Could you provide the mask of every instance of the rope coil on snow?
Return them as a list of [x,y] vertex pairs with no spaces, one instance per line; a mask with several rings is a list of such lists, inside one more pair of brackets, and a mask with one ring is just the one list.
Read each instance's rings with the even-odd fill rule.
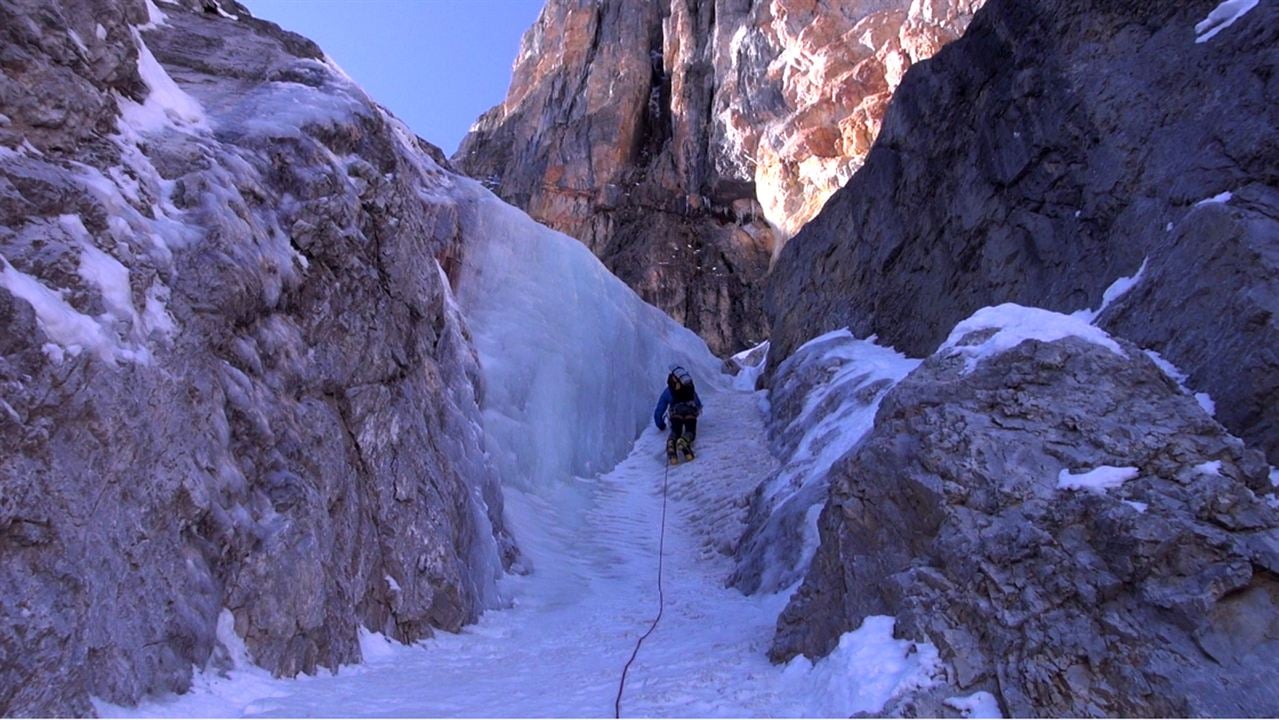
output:
[[655,629],[662,616],[664,609],[664,597],[662,579],[664,540],[667,498],[667,491],[670,463],[668,458],[664,470],[662,490],[662,506],[661,525],[659,535],[659,551],[657,584],[659,599],[659,607],[657,615],[648,629],[637,641],[633,651],[623,669],[615,702],[615,718],[620,718],[620,704],[628,672],[631,665],[636,658],[643,642]]

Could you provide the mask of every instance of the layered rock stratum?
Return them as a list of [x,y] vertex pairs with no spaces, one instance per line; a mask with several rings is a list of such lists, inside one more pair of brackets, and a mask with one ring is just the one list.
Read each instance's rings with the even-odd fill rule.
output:
[[550,0],[523,40],[507,99],[480,118],[452,159],[461,170],[489,182],[496,193],[540,221],[581,240],[639,294],[700,334],[722,355],[761,341],[768,333],[761,309],[762,283],[774,254],[859,167],[877,133],[887,103],[906,69],[961,34],[981,0],[831,0],[662,0]]
[[308,40],[253,18],[235,2],[0,1],[0,522],[0,715],[90,715],[90,697],[130,705],[147,693],[185,690],[194,669],[224,666],[229,642],[242,639],[253,661],[281,676],[357,661],[365,628],[405,641],[463,625],[494,599],[493,583],[516,551],[502,524],[502,497],[483,445],[478,364],[449,287],[466,244],[442,156],[374,104]]

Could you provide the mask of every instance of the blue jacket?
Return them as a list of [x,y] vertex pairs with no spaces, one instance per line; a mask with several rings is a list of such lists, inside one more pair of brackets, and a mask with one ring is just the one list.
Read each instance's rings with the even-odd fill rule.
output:
[[[666,387],[660,397],[654,415],[654,419],[655,423],[660,430],[664,427],[664,416],[668,408],[673,403],[673,398],[670,389]],[[700,412],[703,406],[700,398],[694,389],[694,403]]]

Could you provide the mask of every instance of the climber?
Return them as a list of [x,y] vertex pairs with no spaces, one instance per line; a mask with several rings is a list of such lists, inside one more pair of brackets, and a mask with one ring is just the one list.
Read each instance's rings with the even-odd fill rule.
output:
[[674,364],[667,377],[667,387],[661,395],[654,414],[655,423],[659,431],[665,431],[666,427],[664,416],[669,412],[671,432],[667,442],[667,452],[668,462],[675,464],[679,462],[677,451],[682,452],[685,460],[694,460],[693,443],[695,439],[697,418],[702,408],[702,403],[695,389],[692,377],[684,368]]

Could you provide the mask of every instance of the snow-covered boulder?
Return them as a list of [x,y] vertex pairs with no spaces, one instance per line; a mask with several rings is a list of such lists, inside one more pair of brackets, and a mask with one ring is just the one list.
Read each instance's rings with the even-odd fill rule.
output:
[[830,498],[819,520],[821,543],[805,581],[780,618],[772,656],[822,655],[868,615],[896,615],[901,636],[933,642],[953,669],[952,684],[964,693],[991,690],[1011,716],[1273,715],[1279,712],[1279,580],[1279,512],[1261,453],[1246,449],[1140,349],[1069,317],[1005,306],[978,313],[882,400],[874,426],[859,448],[832,467]]
[[464,625],[494,598],[494,583],[514,549],[502,526],[501,497],[481,428],[479,367],[448,285],[467,244],[454,194],[459,179],[430,158],[434,152],[376,106],[307,40],[251,17],[232,1],[176,3],[4,0],[0,8],[0,539],[0,716],[91,714],[90,696],[129,705],[145,693],[185,690],[194,667],[216,669],[241,638],[252,661],[283,675],[360,660],[360,626],[406,641]]

